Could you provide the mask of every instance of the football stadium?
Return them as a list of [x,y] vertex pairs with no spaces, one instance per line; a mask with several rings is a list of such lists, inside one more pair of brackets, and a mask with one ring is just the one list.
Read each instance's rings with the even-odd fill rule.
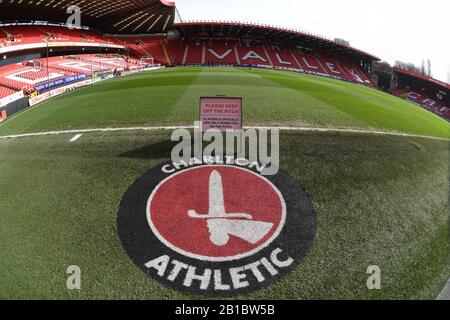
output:
[[[450,277],[449,167],[450,115],[450,84],[402,68],[394,68],[389,90],[380,90],[372,66],[382,59],[350,45],[347,41],[271,25],[222,21],[184,21],[175,3],[163,0],[109,0],[87,1],[51,0],[0,0],[0,299],[96,300],[100,299],[177,300],[228,298],[243,300],[308,300],[312,299],[389,300],[432,300],[449,297],[444,289]],[[237,125],[243,130],[256,130],[260,139],[264,131],[279,132],[279,171],[270,177],[258,173],[259,163],[238,159],[174,162],[171,155],[179,140],[174,138],[175,131],[198,135],[199,100],[212,98],[210,106],[240,107]],[[201,147],[209,140],[193,141]]]

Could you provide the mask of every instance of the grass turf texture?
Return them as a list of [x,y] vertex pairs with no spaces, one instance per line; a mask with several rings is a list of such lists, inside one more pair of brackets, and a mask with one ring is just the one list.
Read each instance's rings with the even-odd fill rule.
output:
[[[375,299],[435,299],[450,276],[448,197],[449,142],[426,139],[369,135],[345,135],[290,132],[281,135],[282,168],[305,185],[317,212],[318,230],[315,243],[309,255],[295,271],[271,287],[242,298],[259,299],[354,298]],[[135,179],[151,168],[170,159],[170,132],[86,133],[74,145],[67,142],[74,135],[66,135],[0,140],[0,271],[0,298],[133,298],[142,299],[197,298],[173,291],[152,280],[138,269],[127,256],[118,238],[116,227],[117,209],[122,196]],[[283,125],[395,131],[449,138],[449,123],[409,103],[374,90],[333,80],[270,70],[175,68],[116,79],[66,94],[16,116],[0,125],[0,135],[56,130],[147,125],[191,125],[197,117],[199,96],[220,94],[244,96],[245,125]],[[69,292],[65,286],[67,266],[77,264],[82,268],[82,291]],[[369,291],[366,287],[368,265],[378,265],[382,268],[383,290]]]
[[174,68],[154,72],[138,74],[105,82],[58,97],[46,103],[17,116],[0,125],[0,135],[57,130],[106,127],[170,125],[191,125],[198,117],[198,97],[216,95],[242,96],[244,100],[244,124],[249,125],[272,125],[347,128],[394,131],[440,137],[450,137],[450,126],[448,122],[429,112],[402,100],[375,90],[340,81],[280,71],[227,68]]
[[[448,209],[448,142],[425,139],[363,135],[345,135],[286,133],[281,136],[281,167],[303,183],[317,211],[318,231],[311,252],[297,269],[279,282],[263,290],[241,298],[262,299],[362,298],[367,299],[435,299],[450,275]],[[0,200],[0,271],[0,298],[61,298],[78,299],[107,298],[159,299],[176,298],[197,298],[168,289],[144,274],[127,256],[118,237],[116,227],[117,209],[122,196],[133,181],[149,169],[168,159],[172,145],[168,141],[171,132],[129,132],[131,133],[86,134],[74,144],[68,143],[71,135],[0,140],[0,189],[2,193]],[[82,271],[82,288],[80,292],[68,291],[65,286],[67,267],[73,264],[80,266]],[[382,291],[369,291],[366,287],[368,265],[379,265],[382,270]]]

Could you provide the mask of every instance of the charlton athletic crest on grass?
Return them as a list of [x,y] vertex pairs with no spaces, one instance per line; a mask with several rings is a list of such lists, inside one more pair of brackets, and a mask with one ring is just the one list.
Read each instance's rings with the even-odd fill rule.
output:
[[240,165],[199,165],[194,162],[185,166],[173,164],[162,165],[150,171],[135,182],[125,195],[120,206],[118,218],[118,229],[120,238],[130,258],[147,274],[158,281],[177,290],[209,296],[233,296],[247,293],[268,286],[295,269],[305,256],[313,243],[316,229],[315,214],[310,201],[305,192],[295,179],[280,171],[277,175],[265,177],[259,173],[257,164]]

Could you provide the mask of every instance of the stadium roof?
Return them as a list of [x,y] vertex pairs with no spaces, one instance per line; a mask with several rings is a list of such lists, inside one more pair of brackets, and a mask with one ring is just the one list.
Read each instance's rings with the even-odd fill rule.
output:
[[405,70],[400,68],[394,67],[393,70],[395,73],[399,73],[410,76],[411,77],[433,84],[445,89],[450,90],[450,84],[445,83],[436,79],[411,71]]
[[313,48],[320,48],[326,51],[333,52],[344,55],[349,55],[355,58],[365,60],[381,60],[375,56],[347,45],[338,43],[333,40],[317,35],[304,32],[297,30],[272,26],[247,23],[233,22],[218,22],[193,21],[189,22],[176,23],[173,25],[183,36],[212,37],[220,36],[225,37],[254,38],[278,43],[283,42]]
[[0,22],[42,21],[66,23],[70,15],[67,12],[67,8],[72,5],[76,5],[80,7],[81,11],[81,24],[108,33],[113,33],[117,34],[124,33],[128,34],[141,33],[154,33],[163,32],[170,27],[174,21],[176,12],[175,3],[167,0],[58,0],[0,0]]

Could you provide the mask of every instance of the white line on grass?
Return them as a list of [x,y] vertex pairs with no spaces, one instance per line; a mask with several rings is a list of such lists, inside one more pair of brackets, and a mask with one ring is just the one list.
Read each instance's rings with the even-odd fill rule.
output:
[[437,300],[445,300],[450,301],[450,279],[449,279],[446,286],[445,287],[441,293],[438,297]]
[[82,135],[83,134],[79,134],[75,135],[72,139],[71,138],[69,142],[72,143],[78,140]]
[[[155,126],[153,127],[135,127],[113,128],[76,129],[72,130],[53,131],[21,134],[15,135],[0,136],[0,139],[9,139],[31,137],[35,137],[57,135],[70,134],[91,133],[112,132],[135,131],[152,131],[165,130],[188,129],[194,129],[194,126]],[[279,127],[257,126],[248,126],[243,129],[278,129],[282,131],[310,132],[329,133],[344,133],[381,135],[402,137],[430,139],[435,140],[450,141],[450,139],[428,136],[386,131],[376,131],[370,130],[348,129],[324,128],[293,127]]]

